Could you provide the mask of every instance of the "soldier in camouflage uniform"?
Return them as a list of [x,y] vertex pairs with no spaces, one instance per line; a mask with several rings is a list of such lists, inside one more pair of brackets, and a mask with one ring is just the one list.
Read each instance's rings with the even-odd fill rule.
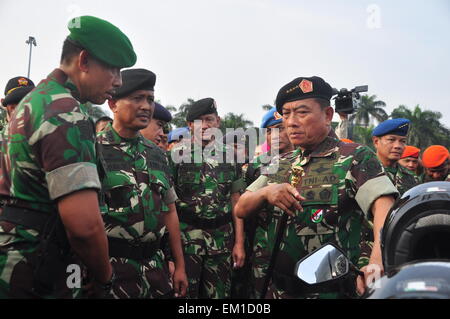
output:
[[29,78],[18,76],[20,77],[15,77],[9,80],[5,88],[5,98],[1,99],[1,107],[6,111],[6,116],[0,122],[0,152],[3,141],[3,134],[7,129],[7,123],[9,122],[12,113],[20,102],[35,86],[33,82]]
[[167,298],[173,296],[173,290],[168,269],[160,245],[160,241],[166,227],[169,231],[171,248],[175,263],[175,271],[173,276],[175,295],[182,296],[186,295],[187,281],[181,244],[179,225],[175,204],[176,196],[170,176],[167,160],[164,152],[152,142],[144,138],[139,131],[147,126],[151,119],[154,108],[154,86],[156,77],[153,72],[143,69],[129,69],[122,72],[123,85],[115,93],[109,105],[114,115],[114,122],[97,135],[100,165],[104,170],[100,175],[104,199],[101,208],[109,243],[109,253],[116,276],[113,292],[114,298]]
[[421,177],[423,170],[423,168],[420,162],[419,157],[420,153],[420,149],[413,146],[411,146],[407,145],[404,150],[402,155],[398,163],[400,165],[407,169],[411,172],[415,179],[415,184],[420,184],[421,182]]
[[372,135],[373,143],[376,149],[376,153],[378,158],[383,165],[389,177],[396,187],[401,195],[417,184],[417,181],[413,174],[407,169],[398,163],[405,148],[410,121],[406,119],[397,118],[399,119],[392,119],[382,122],[373,130]]
[[70,34],[64,43],[60,67],[56,69],[20,102],[12,116],[5,138],[1,160],[0,194],[4,203],[0,217],[0,298],[71,297],[79,292],[79,278],[68,285],[67,266],[80,260],[86,267],[92,280],[85,285],[89,295],[103,296],[109,292],[111,286],[112,270],[108,257],[108,245],[99,209],[98,192],[100,185],[96,167],[96,158],[94,144],[95,139],[93,126],[84,107],[80,104],[88,101],[98,104],[104,103],[113,89],[121,85],[120,68],[132,66],[136,60],[136,56],[128,39],[119,29],[108,22],[94,17],[85,16],[74,19],[78,22],[69,26]]
[[189,286],[189,298],[230,298],[231,266],[242,267],[245,258],[244,245],[243,222],[234,217],[233,208],[240,195],[240,191],[245,187],[240,168],[233,160],[233,151],[229,146],[223,145],[221,140],[215,140],[211,128],[217,128],[221,125],[213,98],[207,98],[195,102],[189,109],[186,118],[192,133],[192,140],[184,139],[171,150],[170,159],[177,194],[179,198],[177,202],[177,209],[179,214]]
[[[266,128],[266,141],[269,147],[270,151],[259,156],[251,163],[245,174],[245,182],[249,186],[260,176],[261,172],[265,173],[271,159],[276,155],[282,154],[293,150],[293,146],[290,142],[285,129],[283,125],[281,116],[274,107],[265,114],[262,121],[261,128]],[[273,247],[273,240],[269,241],[267,232],[272,216],[267,209],[261,209],[252,219],[256,219],[255,228],[253,232],[251,264],[253,281],[252,283],[253,289],[252,297],[257,299],[261,298],[261,294],[264,284],[270,260],[271,252],[271,244]]]
[[422,162],[425,170],[423,178],[423,182],[440,181],[450,181],[450,154],[447,148],[441,145],[432,145],[425,150],[422,156]]
[[[267,173],[262,175],[247,189],[236,206],[236,213],[238,217],[244,218],[266,206],[273,212],[273,218],[268,229],[268,241],[272,241],[280,234],[280,245],[273,250],[277,252],[266,298],[335,298],[354,294],[353,289],[341,290],[331,286],[329,291],[321,294],[313,289],[306,291],[294,275],[294,268],[297,261],[326,243],[333,242],[342,248],[354,264],[361,268],[366,278],[372,273],[366,265],[373,264],[382,272],[380,240],[380,230],[397,193],[395,187],[386,175],[382,166],[370,149],[362,145],[340,142],[330,127],[334,110],[329,106],[332,93],[331,86],[318,76],[309,78],[297,78],[280,89],[276,101],[277,111],[281,113],[290,141],[297,149],[274,158]],[[358,292],[364,291],[364,278],[358,277]],[[285,227],[279,227],[285,223]]]

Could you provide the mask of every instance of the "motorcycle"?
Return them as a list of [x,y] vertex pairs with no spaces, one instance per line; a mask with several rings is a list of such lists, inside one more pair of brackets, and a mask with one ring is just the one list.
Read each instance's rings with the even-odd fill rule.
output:
[[[385,274],[369,284],[362,298],[371,299],[413,299],[417,298],[450,299],[450,233],[450,182],[431,182],[416,186],[404,194],[394,205],[389,212],[382,230],[381,243],[383,262]],[[354,281],[357,275],[362,275],[361,271],[354,265],[340,248],[330,243],[321,247],[297,262],[295,269],[295,275],[305,287],[312,290],[316,289],[325,290],[331,285],[341,285],[347,282]]]

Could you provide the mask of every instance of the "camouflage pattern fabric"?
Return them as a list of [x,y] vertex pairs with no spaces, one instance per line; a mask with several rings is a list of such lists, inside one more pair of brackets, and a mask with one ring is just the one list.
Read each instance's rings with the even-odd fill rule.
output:
[[[93,125],[84,109],[73,96],[74,85],[69,82],[67,77],[60,69],[56,69],[19,103],[5,132],[1,152],[1,167],[0,194],[2,201],[12,206],[32,209],[48,215],[56,213],[56,198],[78,190],[100,187],[95,163],[94,134]],[[79,290],[69,291],[65,288],[66,267],[68,263],[74,263],[70,259],[63,261],[56,271],[62,274],[55,282],[55,291],[46,295],[30,292],[33,285],[33,272],[36,268],[36,250],[40,241],[37,231],[7,222],[0,222],[0,298],[13,297],[69,297],[78,295]]]
[[401,196],[407,191],[418,184],[417,179],[414,174],[410,172],[407,168],[405,168],[397,163],[392,167],[384,167],[387,173],[387,174],[398,190]]
[[231,266],[232,262],[230,254],[220,254],[212,256],[206,256],[189,254],[185,256],[185,265],[187,272],[187,276],[189,280],[188,294],[189,298],[216,299],[226,299],[230,298],[231,282]]
[[[104,164],[104,174],[100,174],[104,199],[101,203],[101,210],[105,225],[107,236],[127,240],[132,244],[137,244],[143,242],[159,242],[165,231],[163,214],[170,210],[162,199],[172,188],[165,154],[153,143],[145,139],[140,135],[132,139],[121,138],[109,123],[104,130],[97,135],[97,142],[101,145],[98,149],[101,154],[97,157],[107,164],[99,162],[99,166]],[[111,258],[111,262],[117,276],[117,280],[113,288],[115,298],[158,298],[166,296],[171,293],[172,288],[162,250],[158,249],[155,255],[151,258],[140,260],[125,258]]]
[[[275,242],[274,232],[269,232],[268,226],[269,227],[272,216],[272,211],[263,208],[255,217],[256,219],[256,226],[253,244],[253,252],[251,261],[253,285],[253,298],[260,299],[266,278],[274,242]],[[262,163],[261,159],[263,155],[259,155],[253,163],[255,170],[253,176],[249,180],[249,185],[261,175],[261,169],[267,167],[270,163],[264,164]]]
[[[213,220],[219,217],[232,214],[231,194],[239,192],[245,187],[240,167],[238,164],[226,160],[227,153],[232,154],[232,148],[218,142],[212,143],[203,149],[199,145],[186,141],[179,144],[172,149],[169,159],[175,184],[176,192],[178,196],[177,208],[180,219],[181,236],[184,246],[184,253],[186,261],[186,272],[188,276],[189,285],[197,285],[201,277],[194,278],[188,274],[199,274],[199,272],[192,272],[189,267],[191,255],[201,256],[203,260],[201,264],[207,264],[216,269],[227,269],[229,275],[231,272],[231,263],[227,261],[232,252],[234,241],[233,223],[229,222],[214,229],[201,229],[183,222],[182,214],[188,212],[193,213],[198,218],[205,220]],[[196,298],[203,296],[226,298],[230,297],[230,275],[225,278],[215,277],[215,281],[211,282],[203,280],[199,285],[198,293],[193,289],[189,289],[189,298]],[[181,155],[187,156],[190,162],[175,163],[174,159]],[[205,155],[201,162],[195,164],[194,160],[199,151]],[[217,291],[211,292],[208,287],[216,287]],[[211,266],[218,261],[222,263]],[[220,291],[222,286],[226,291]],[[224,255],[223,258],[217,255]],[[203,272],[207,270],[203,267]]]
[[[295,283],[294,268],[297,261],[327,243],[332,242],[341,247],[352,262],[360,268],[368,264],[373,242],[372,214],[368,211],[371,205],[379,196],[398,193],[395,188],[387,177],[381,164],[371,150],[365,146],[340,142],[332,131],[329,136],[312,152],[304,151],[300,149],[275,157],[271,165],[278,168],[277,174],[262,175],[268,179],[266,184],[291,182],[293,166],[301,168],[300,184],[296,187],[306,200],[302,202],[303,212],[297,212],[297,216],[288,218],[273,272],[279,274],[289,279],[289,283]],[[315,298],[344,297],[340,292],[332,291],[328,294],[308,294],[283,290],[272,282],[266,298]],[[268,236],[268,242],[273,242],[281,217],[284,213],[277,208],[272,207],[273,219],[269,225]],[[251,185],[248,189],[252,191],[256,190]]]

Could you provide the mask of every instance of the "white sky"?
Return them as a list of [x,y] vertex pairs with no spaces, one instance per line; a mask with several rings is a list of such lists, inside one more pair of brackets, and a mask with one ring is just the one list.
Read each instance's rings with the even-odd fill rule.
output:
[[352,88],[357,85],[369,84],[369,94],[375,94],[387,103],[388,114],[401,103],[411,107],[420,104],[422,108],[442,112],[442,122],[450,128],[450,104],[448,95],[450,82],[450,2],[445,0],[421,1],[308,0],[232,0],[88,1],[24,0],[20,1],[0,0],[0,34],[2,41],[0,53],[0,88],[2,95],[7,81],[12,77],[27,74],[29,49],[25,42],[30,35],[36,38],[38,46],[33,48],[31,78],[36,84],[58,65],[62,43],[68,32],[66,27],[68,19],[80,15],[94,15],[112,22],[126,33],[134,45],[138,58],[136,66],[149,69],[157,74],[155,96],[165,105],[179,106],[189,98],[198,99],[210,96],[216,99],[221,116],[228,112],[243,113],[258,126],[264,113],[260,105],[273,103],[279,88],[296,77],[318,75],[337,88]]

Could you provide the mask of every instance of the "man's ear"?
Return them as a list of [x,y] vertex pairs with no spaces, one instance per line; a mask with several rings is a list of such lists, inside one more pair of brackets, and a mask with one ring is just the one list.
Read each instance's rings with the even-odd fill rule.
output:
[[221,124],[221,120],[220,116],[217,115],[217,120],[219,128]]
[[86,50],[83,50],[79,53],[78,58],[78,68],[83,72],[88,72],[89,70],[89,59],[90,55],[89,54]]
[[373,144],[376,149],[377,149],[380,139],[380,137],[374,136],[373,135],[372,140]]
[[110,109],[113,113],[116,113],[117,109],[117,100],[113,99],[109,100],[108,101],[108,105]]
[[325,108],[326,121],[327,125],[331,125],[331,124],[333,117],[334,113],[334,109],[330,106],[329,106]]

